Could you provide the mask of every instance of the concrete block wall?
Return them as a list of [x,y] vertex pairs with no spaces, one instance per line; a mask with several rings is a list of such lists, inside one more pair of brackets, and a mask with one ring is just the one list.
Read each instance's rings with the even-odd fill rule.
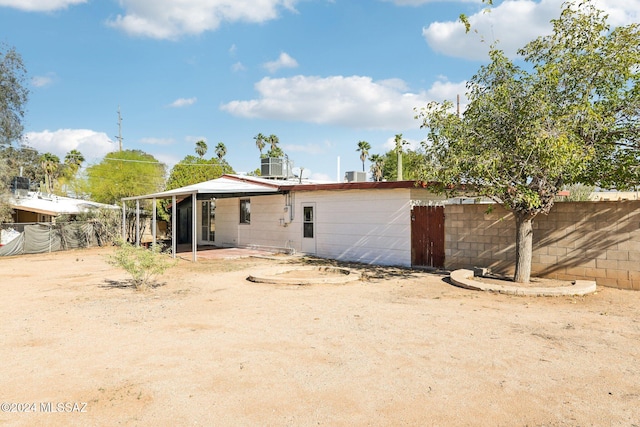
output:
[[[598,285],[627,289],[640,290],[640,201],[619,201],[613,202],[558,202],[548,215],[538,215],[533,222],[534,235],[533,240],[532,275],[567,280],[583,279],[596,281]],[[445,205],[445,266],[450,269],[477,267],[489,267],[495,272],[513,275],[515,260],[515,221],[512,214],[497,205],[492,205],[491,212],[486,212],[490,205]]]

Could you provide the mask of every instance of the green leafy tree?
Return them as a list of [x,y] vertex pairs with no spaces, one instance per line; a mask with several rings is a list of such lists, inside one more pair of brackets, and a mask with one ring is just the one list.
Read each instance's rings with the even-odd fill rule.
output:
[[263,153],[262,152],[266,145],[267,138],[262,133],[258,133],[254,138],[256,146],[259,150],[261,159],[263,157]]
[[224,163],[224,157],[227,153],[227,149],[224,143],[223,142],[219,142],[216,146],[215,148],[215,152],[217,157],[220,164]]
[[[26,83],[26,71],[20,54],[13,48],[0,44],[0,149],[11,148],[12,143],[21,139],[23,130],[23,120],[29,93]],[[15,175],[8,161],[9,157],[4,157],[4,150],[0,155],[0,161],[4,164],[0,168],[0,221],[9,220],[12,211],[8,200],[10,196],[8,184]]]
[[[403,152],[403,179],[408,180],[418,180],[422,179],[426,165],[426,158],[423,150],[410,150],[410,149]],[[384,162],[383,167],[383,178],[388,181],[398,181],[398,164],[397,166],[398,157],[397,152],[394,148],[383,155]]]
[[0,188],[0,223],[5,222],[9,222],[12,218],[11,216],[13,212],[9,200],[9,193],[7,190],[9,186],[10,175],[8,171],[9,167],[4,161],[0,161],[0,179],[2,180],[0,183],[1,187]]
[[[476,194],[491,198],[514,214],[516,225],[516,255],[514,281],[526,283],[530,281],[532,252],[533,220],[539,214],[549,212],[557,194],[564,186],[579,182],[619,184],[625,186],[638,181],[638,112],[640,108],[640,89],[637,85],[640,71],[640,34],[638,24],[610,30],[602,13],[587,0],[578,5],[572,2],[565,4],[560,18],[553,21],[553,34],[531,41],[519,52],[532,66],[529,72],[517,66],[495,47],[490,50],[490,63],[482,67],[469,82],[467,96],[470,102],[462,117],[455,114],[451,103],[431,103],[418,114],[424,128],[428,129],[427,153],[432,171],[424,176],[441,182],[444,190],[462,186],[473,189]],[[611,166],[602,170],[597,167],[610,162]]]
[[[232,167],[227,163],[214,158],[208,160],[188,155],[172,168],[164,190],[170,190],[218,178],[225,174],[231,174],[235,173]],[[160,216],[165,219],[170,219],[169,209],[170,201],[171,200],[160,200]]]
[[201,158],[202,158],[206,155],[208,148],[207,144],[204,140],[200,140],[196,142],[195,153]]
[[4,45],[0,45],[0,147],[10,145],[22,137],[23,127],[22,121],[24,117],[26,104],[28,100],[29,92],[26,85],[26,70],[23,63],[21,55],[13,48],[8,48]]
[[370,144],[366,141],[359,141],[358,144],[357,152],[360,152],[360,159],[362,163],[362,167],[363,173],[365,170],[365,161],[368,157],[369,155],[369,151],[371,148]]
[[0,150],[0,162],[4,163],[7,167],[7,185],[12,178],[18,176],[22,173],[23,177],[29,178],[34,188],[37,183],[44,182],[45,176],[42,170],[40,159],[41,155],[38,151],[25,145],[19,145],[18,147],[8,146]]
[[139,150],[123,150],[107,154],[100,163],[88,167],[86,171],[87,179],[87,190],[92,200],[103,203],[112,204],[119,204],[122,198],[162,191],[164,187],[166,166],[151,155]]

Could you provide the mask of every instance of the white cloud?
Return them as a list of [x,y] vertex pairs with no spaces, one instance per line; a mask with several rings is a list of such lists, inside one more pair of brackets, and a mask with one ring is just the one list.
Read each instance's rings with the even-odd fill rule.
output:
[[282,68],[294,68],[298,67],[298,62],[288,54],[284,52],[282,52],[277,60],[268,62],[262,65],[271,73],[273,73],[277,71]]
[[[460,21],[435,22],[423,29],[423,35],[430,47],[435,51],[445,55],[470,59],[487,60],[489,46],[498,40],[498,47],[512,57],[516,55],[516,51],[530,41],[542,35],[548,34],[552,29],[551,20],[559,17],[564,0],[506,0],[492,8],[490,12],[485,12],[484,6],[480,6],[478,12],[468,16],[472,31],[466,34],[464,25]],[[640,0],[597,0],[596,5],[610,15],[610,25],[624,25],[640,21]]]
[[0,0],[0,7],[9,7],[25,11],[36,12],[48,12],[61,9],[64,9],[70,6],[86,3],[88,0]]
[[54,73],[48,73],[47,75],[41,76],[34,76],[31,81],[32,85],[35,87],[39,88],[48,86],[54,83],[55,77],[56,77]]
[[233,64],[231,68],[234,72],[238,72],[245,71],[246,69],[246,68],[241,62],[237,62]]
[[46,130],[39,132],[29,132],[25,134],[25,141],[27,145],[32,147],[43,153],[50,152],[58,156],[62,159],[68,152],[74,149],[80,151],[88,162],[102,158],[106,154],[115,150],[115,145],[105,133],[86,129],[60,129],[55,131]]
[[[385,0],[383,1],[391,2],[399,6],[420,6],[425,4],[432,3],[440,2],[443,0]],[[459,2],[466,2],[479,3],[481,0],[456,0]]]
[[234,0],[119,0],[125,11],[124,15],[117,15],[114,19],[110,19],[107,24],[133,35],[162,39],[174,39],[182,35],[193,35],[208,31],[217,29],[221,22],[241,22],[258,23],[276,19],[281,8],[293,10],[297,0]]
[[197,97],[192,97],[194,98],[180,98],[169,104],[169,107],[178,108],[186,107],[195,104],[197,101]]
[[402,80],[396,79],[373,81],[370,77],[356,76],[345,77],[341,76],[321,77],[299,75],[294,77],[274,79],[267,77],[254,85],[261,98],[245,101],[233,101],[221,106],[222,110],[241,117],[284,120],[336,125],[359,129],[377,129],[399,131],[403,129],[415,129],[414,108],[423,106],[432,100],[441,101],[445,99],[455,100],[456,94],[465,83],[455,84],[439,81],[428,92],[412,93],[406,90],[406,85]]

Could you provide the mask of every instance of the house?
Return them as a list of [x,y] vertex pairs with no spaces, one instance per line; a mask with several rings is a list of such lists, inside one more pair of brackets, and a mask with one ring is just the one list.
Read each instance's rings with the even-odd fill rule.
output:
[[213,245],[223,247],[253,247],[302,253],[332,259],[384,265],[440,267],[444,262],[444,211],[441,205],[445,199],[412,181],[319,183],[302,180],[280,180],[234,175],[225,175],[220,178],[164,192],[123,199],[123,206],[128,201],[153,200],[155,214],[156,199],[171,198],[176,211],[172,218],[172,248],[175,255],[177,242],[191,242],[193,258],[195,262],[198,245]]

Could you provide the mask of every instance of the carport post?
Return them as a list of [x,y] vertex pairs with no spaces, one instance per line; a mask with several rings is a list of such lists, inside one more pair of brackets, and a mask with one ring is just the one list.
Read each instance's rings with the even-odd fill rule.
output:
[[192,261],[196,263],[197,257],[197,195],[194,191],[192,194]]
[[152,244],[154,248],[156,244],[156,220],[157,202],[156,198],[153,198],[152,205]]
[[126,237],[126,203],[123,199],[122,204],[122,240],[125,241]]
[[172,249],[172,258],[176,258],[176,202],[176,196],[174,195],[172,197],[172,201],[171,220],[172,222],[171,231],[172,237],[171,235]]
[[136,246],[140,246],[140,204],[139,199],[136,199],[136,224],[135,222],[136,230]]

